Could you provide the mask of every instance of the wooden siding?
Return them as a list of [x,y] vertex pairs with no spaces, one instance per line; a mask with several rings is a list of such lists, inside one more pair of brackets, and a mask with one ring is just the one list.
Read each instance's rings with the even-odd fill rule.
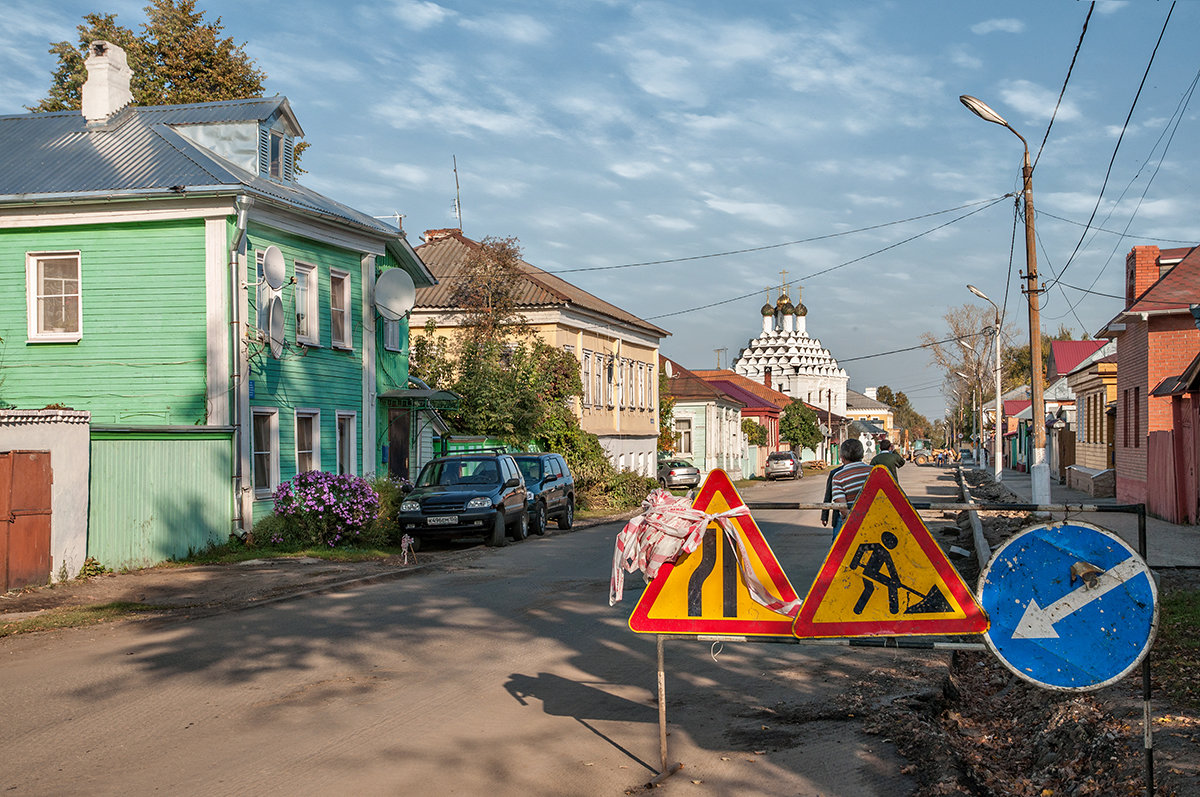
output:
[[[288,279],[280,290],[285,316],[285,347],[280,360],[271,357],[264,342],[250,341],[249,377],[254,383],[254,394],[250,406],[278,408],[279,452],[279,478],[284,482],[296,474],[295,435],[295,410],[299,408],[320,409],[320,469],[335,473],[337,466],[336,437],[336,412],[356,412],[355,472],[375,471],[374,462],[362,463],[362,435],[364,427],[362,346],[362,270],[360,254],[251,224],[248,231],[247,280],[252,285],[257,280],[255,252],[275,244],[284,256]],[[295,275],[295,260],[314,266],[318,298],[319,347],[296,344],[296,290],[290,279]],[[331,348],[330,268],[348,272],[351,287],[349,308],[353,350]],[[272,511],[271,499],[254,501],[253,513],[255,521]],[[255,289],[251,288],[248,318],[252,325],[257,317]]]
[[[205,220],[204,219],[0,230],[0,365],[3,369],[0,399],[21,408],[38,408],[54,403],[91,412],[96,423],[177,424],[187,425],[206,422],[206,335]],[[27,343],[26,292],[26,252],[80,251],[83,338],[73,343]]]
[[109,568],[144,567],[181,556],[227,540],[232,529],[233,511],[231,484],[232,441],[230,432],[206,431],[175,433],[131,432],[92,431],[91,454],[88,555]]

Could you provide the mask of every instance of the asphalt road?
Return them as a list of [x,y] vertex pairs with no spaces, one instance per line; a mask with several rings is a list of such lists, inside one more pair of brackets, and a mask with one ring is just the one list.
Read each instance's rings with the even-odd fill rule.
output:
[[[624,602],[607,606],[615,525],[538,538],[502,549],[480,549],[477,556],[413,578],[186,622],[163,624],[129,623],[3,639],[0,647],[0,788],[10,794],[366,794],[561,795],[622,794],[652,778],[658,764],[655,639],[631,633],[625,625],[642,586],[636,573],[628,579]],[[669,638],[666,648],[670,758],[686,764],[659,792],[698,794],[897,795],[915,786],[888,740],[861,731],[861,720],[835,708],[837,694],[883,667],[940,667],[945,654],[746,643],[713,650],[706,643]],[[815,512],[762,512],[755,517],[799,594],[804,595],[830,543]],[[746,500],[820,500],[823,477],[755,486]],[[901,485],[914,496],[947,489],[950,470],[902,469]]]

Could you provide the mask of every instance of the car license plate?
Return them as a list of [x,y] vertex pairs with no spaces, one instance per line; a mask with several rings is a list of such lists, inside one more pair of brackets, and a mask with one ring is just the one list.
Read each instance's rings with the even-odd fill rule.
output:
[[427,524],[432,526],[437,525],[456,525],[458,522],[458,516],[434,516],[427,518]]

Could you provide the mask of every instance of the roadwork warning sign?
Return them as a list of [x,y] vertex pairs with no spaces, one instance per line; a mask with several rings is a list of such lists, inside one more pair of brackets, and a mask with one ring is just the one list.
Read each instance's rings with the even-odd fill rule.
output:
[[[791,637],[793,616],[771,610],[754,599],[741,574],[739,559],[744,554],[760,584],[780,604],[793,604],[799,599],[754,520],[748,513],[726,519],[741,541],[732,540],[715,521],[709,523],[699,547],[670,564],[665,564],[643,593],[629,620],[631,630],[641,633]],[[693,503],[693,508],[707,514],[716,514],[745,505],[726,473],[717,469],[710,472]]]
[[878,465],[872,471],[847,520],[839,532],[795,620],[793,634],[799,638],[877,636],[937,635],[985,632],[988,627],[987,617],[886,468]]

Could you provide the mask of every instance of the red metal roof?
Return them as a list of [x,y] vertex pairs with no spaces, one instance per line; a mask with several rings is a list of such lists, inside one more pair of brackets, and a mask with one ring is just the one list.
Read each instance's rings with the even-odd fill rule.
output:
[[1006,416],[1015,416],[1032,405],[1032,400],[1008,400],[1003,402],[1003,414]]
[[747,391],[781,409],[792,403],[793,399],[785,394],[756,381],[727,369],[709,370],[698,370],[692,371],[699,377],[708,381],[727,381]]
[[776,405],[764,399],[728,380],[705,379],[707,383],[745,404],[745,409],[754,410],[767,410],[777,412],[781,409]]
[[1070,373],[1084,360],[1109,342],[1105,340],[1084,340],[1078,341],[1069,340],[1065,341],[1051,341],[1050,366],[1048,379],[1052,381],[1058,377]]

